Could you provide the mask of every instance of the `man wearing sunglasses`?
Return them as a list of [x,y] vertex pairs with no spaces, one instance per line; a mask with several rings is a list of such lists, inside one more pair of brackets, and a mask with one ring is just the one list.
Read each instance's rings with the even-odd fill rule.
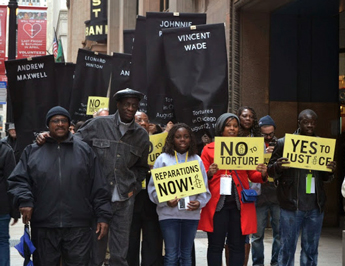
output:
[[97,220],[97,227],[100,239],[107,234],[108,223],[112,216],[108,190],[105,178],[101,171],[101,167],[91,147],[71,133],[69,129],[71,119],[69,112],[60,106],[56,106],[49,110],[46,116],[46,124],[49,130],[49,135],[46,139],[45,145],[39,146],[35,144],[28,145],[25,149],[18,164],[8,179],[9,187],[9,193],[13,196],[15,205],[20,210],[24,224],[30,223],[32,230],[32,241],[36,249],[34,253],[34,266],[59,265],[61,259],[63,265],[83,265],[87,266],[89,262],[92,242],[92,235],[91,226],[95,216]]

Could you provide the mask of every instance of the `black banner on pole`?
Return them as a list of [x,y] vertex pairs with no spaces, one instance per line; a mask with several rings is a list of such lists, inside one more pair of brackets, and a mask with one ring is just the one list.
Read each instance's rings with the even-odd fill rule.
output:
[[133,45],[134,41],[134,35],[135,31],[134,29],[132,30],[123,30],[123,34],[124,48],[124,53],[128,54],[132,54]]
[[104,54],[100,54],[82,49],[79,49],[75,71],[75,75],[72,92],[69,111],[74,122],[80,121],[84,121],[91,117],[91,116],[86,115],[88,96],[95,96],[106,97],[110,81],[112,57]]
[[67,110],[69,109],[72,90],[73,86],[74,76],[75,67],[76,65],[72,63],[55,63],[55,87],[57,91],[58,95],[58,105],[63,107]]
[[147,112],[147,82],[146,59],[146,17],[138,16],[136,20],[136,25],[134,37],[134,41],[132,54],[131,77],[131,88],[138,91],[142,92],[144,94],[144,98],[140,101],[140,105],[139,109],[144,112]]
[[199,144],[201,143],[201,137],[206,133],[214,137],[214,131],[216,120],[221,114],[227,112],[228,98],[228,79],[227,56],[225,36],[225,28],[224,24],[211,24],[209,25],[202,25],[184,28],[169,29],[163,30],[163,37],[165,56],[167,67],[169,82],[175,107],[175,114],[177,121],[190,125],[198,140]]
[[58,104],[58,96],[54,84],[55,79],[54,76],[54,57],[50,54],[49,56],[35,57],[29,60],[25,59],[5,61],[5,64],[9,87],[9,91],[12,103],[13,117],[16,128],[18,149],[22,152],[25,147],[29,144],[31,144],[36,137],[36,133],[46,130],[45,118],[49,109]]
[[[165,124],[171,120],[174,120],[174,112],[172,96],[167,87],[167,80],[162,37],[161,39],[162,29],[169,28],[175,28],[188,27],[192,25],[206,24],[206,14],[202,13],[175,13],[147,12],[146,21],[146,33],[147,79],[147,91],[148,111],[148,115],[151,121],[158,123]],[[182,65],[184,61],[180,61],[178,65]]]
[[112,70],[111,85],[109,105],[109,113],[111,114],[115,113],[117,109],[116,105],[116,101],[113,98],[113,96],[117,91],[130,87],[130,76],[131,58],[132,58],[131,54],[130,54],[113,53],[112,62]]

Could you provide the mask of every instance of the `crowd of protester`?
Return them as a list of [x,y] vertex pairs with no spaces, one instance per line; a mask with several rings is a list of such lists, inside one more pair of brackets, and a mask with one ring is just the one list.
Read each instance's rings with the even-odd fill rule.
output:
[[[215,126],[215,136],[228,138],[241,137],[263,137],[265,153],[273,153],[268,164],[259,163],[254,170],[220,170],[214,159],[215,144],[209,132],[205,132],[201,140],[197,140],[188,124],[170,122],[164,127],[151,123],[147,114],[138,111],[139,103],[143,96],[140,92],[128,89],[115,93],[114,99],[117,103],[117,112],[110,115],[108,109],[98,110],[89,121],[80,121],[74,125],[67,110],[58,106],[48,111],[46,118],[47,132],[41,133],[34,144],[28,145],[18,160],[15,142],[14,124],[8,129],[9,137],[0,141],[0,266],[9,266],[9,225],[11,216],[16,223],[21,213],[23,224],[30,224],[33,244],[37,247],[33,255],[34,266],[60,265],[165,266],[177,265],[186,266],[195,265],[194,240],[197,230],[207,231],[208,245],[206,259],[209,266],[221,266],[225,248],[226,264],[232,266],[248,265],[250,247],[253,265],[264,265],[263,245],[264,233],[269,216],[274,238],[272,247],[271,266],[293,266],[297,240],[300,232],[302,244],[300,265],[317,265],[318,246],[324,213],[325,195],[322,183],[332,180],[336,165],[334,160],[327,165],[331,172],[310,171],[288,167],[289,161],[283,157],[284,138],[277,139],[275,135],[276,124],[268,114],[258,120],[255,110],[248,106],[239,107],[237,114],[225,113],[218,117]],[[147,161],[149,152],[149,135],[167,133],[165,144],[162,151],[151,168],[156,169],[197,160],[206,191],[192,196],[159,202],[156,190]],[[298,115],[298,128],[294,134],[314,137],[318,114],[307,108]],[[259,194],[257,202],[244,202],[242,191],[251,187]],[[315,179],[315,192],[306,194],[305,178],[311,174]],[[197,147],[197,142],[202,142],[203,148],[199,155]]]

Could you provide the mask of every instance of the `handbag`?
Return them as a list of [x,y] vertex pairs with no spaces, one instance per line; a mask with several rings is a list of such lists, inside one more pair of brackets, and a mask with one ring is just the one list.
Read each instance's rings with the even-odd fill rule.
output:
[[258,196],[257,192],[253,189],[246,189],[244,188],[242,183],[238,175],[236,169],[235,171],[236,175],[240,183],[242,188],[241,195],[241,199],[243,203],[252,203],[256,201]]

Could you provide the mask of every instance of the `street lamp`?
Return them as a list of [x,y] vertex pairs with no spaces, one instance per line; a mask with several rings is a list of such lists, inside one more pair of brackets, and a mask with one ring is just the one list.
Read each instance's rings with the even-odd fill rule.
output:
[[9,23],[8,42],[8,59],[15,59],[16,57],[16,45],[17,47],[16,40],[16,33],[17,27],[16,14],[18,6],[17,1],[15,0],[10,0],[8,4],[9,12]]

